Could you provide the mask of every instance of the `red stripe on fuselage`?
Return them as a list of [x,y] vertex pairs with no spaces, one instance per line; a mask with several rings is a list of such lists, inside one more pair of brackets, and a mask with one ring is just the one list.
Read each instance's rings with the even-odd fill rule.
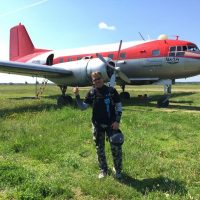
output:
[[27,55],[23,57],[18,58],[18,59],[13,60],[11,61],[23,62],[23,63],[27,62],[32,59],[47,52],[51,51],[51,50],[37,49],[36,49],[34,53]]
[[[168,57],[169,52],[169,48],[172,46],[182,46],[195,45],[192,43],[187,41],[177,40],[156,40],[152,41],[146,42],[145,43],[137,45],[121,50],[120,54],[121,53],[125,53],[126,54],[126,58],[124,59],[134,59],[158,57]],[[86,54],[80,54],[64,56],[58,57],[54,59],[54,64],[56,64],[60,63],[60,60],[63,59],[63,62],[68,62],[68,58],[69,59],[73,61],[77,60],[77,58],[82,58],[87,56],[91,56],[94,58],[96,58],[96,53],[89,54],[85,53]],[[116,60],[117,58],[118,51],[111,51],[109,52],[97,52],[99,53],[104,57],[108,57],[109,54],[113,54],[113,60]],[[157,56],[152,56],[152,51],[155,50],[159,50],[160,52],[161,53]],[[119,58],[119,60],[124,60],[123,58]]]
[[[145,58],[168,57],[169,53],[169,48],[172,46],[181,46],[196,45],[192,43],[191,42],[179,40],[156,40],[152,41],[148,41],[137,45],[122,49],[120,53],[125,53],[127,57],[123,58],[119,58],[119,60],[137,59],[144,58]],[[87,56],[91,56],[96,59],[96,54],[97,52],[91,53],[87,53],[87,47],[84,54],[80,54],[72,55],[61,56],[54,58],[53,64],[57,64],[61,62],[68,62],[70,58],[70,61],[74,61]],[[16,61],[22,62],[26,62],[32,59],[37,56],[41,55],[44,53],[50,51],[48,50],[38,49],[33,53],[15,60]],[[113,60],[117,60],[118,51],[116,50],[117,51],[98,52],[99,53],[104,57],[108,57],[109,54],[113,54]],[[199,56],[192,54],[194,55],[186,55],[182,57],[196,58],[199,59]],[[152,53],[153,50],[159,50],[160,54],[157,56],[153,56]]]

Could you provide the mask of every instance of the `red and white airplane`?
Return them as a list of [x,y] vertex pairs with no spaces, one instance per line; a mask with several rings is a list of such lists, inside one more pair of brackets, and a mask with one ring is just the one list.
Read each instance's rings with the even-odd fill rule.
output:
[[35,48],[23,24],[20,24],[10,29],[10,61],[0,61],[0,72],[10,73],[30,76],[43,77],[53,82],[61,88],[62,95],[58,100],[58,102],[72,101],[71,97],[65,94],[68,86],[86,86],[91,84],[90,75],[93,71],[100,71],[103,75],[104,79],[113,85],[116,79],[116,83],[120,85],[123,91],[121,94],[123,97],[130,98],[129,92],[125,92],[125,85],[163,84],[165,87],[165,94],[158,102],[158,107],[167,107],[169,103],[169,99],[171,92],[171,86],[177,78],[184,78],[194,76],[200,74],[200,52],[197,46],[193,42],[179,40],[178,37],[172,40],[163,35],[158,40],[123,42],[112,44],[93,46],[83,48],[60,50],[51,50]]

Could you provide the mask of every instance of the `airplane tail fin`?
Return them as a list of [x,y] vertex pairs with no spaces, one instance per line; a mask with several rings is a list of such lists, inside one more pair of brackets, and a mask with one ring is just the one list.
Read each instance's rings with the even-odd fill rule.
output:
[[34,53],[40,54],[51,50],[43,49],[39,49],[35,48],[24,25],[20,24],[10,29],[10,45],[9,58],[11,61],[15,61],[20,58]]
[[35,48],[27,32],[25,26],[20,24],[10,29],[10,48],[9,57],[12,61],[24,56],[28,55],[29,54],[34,53]]

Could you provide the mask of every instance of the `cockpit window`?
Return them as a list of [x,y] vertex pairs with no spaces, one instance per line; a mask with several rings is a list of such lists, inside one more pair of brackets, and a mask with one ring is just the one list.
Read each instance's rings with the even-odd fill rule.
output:
[[187,46],[183,46],[183,51],[187,51]]
[[169,57],[175,57],[176,47],[177,46],[172,46],[171,48],[170,46],[169,52],[170,50],[169,54]]
[[174,46],[170,47],[169,52],[170,50],[170,53],[178,52],[183,51],[198,51],[199,50],[197,46],[195,45],[191,45],[187,46]]
[[188,51],[198,51],[199,50],[197,46],[193,45],[189,46],[188,47]]
[[171,46],[173,47],[170,47],[170,52],[176,51],[176,47],[175,46]]
[[168,53],[169,57],[181,56],[184,56],[185,51],[197,51],[198,49],[196,45],[190,45],[188,46],[171,46],[169,49],[169,55]]
[[177,51],[182,51],[182,46],[177,46]]
[[169,54],[168,52],[169,57],[182,56],[184,56],[186,50],[187,51],[199,51],[198,47],[195,45],[190,45],[188,46],[171,46],[169,49]]

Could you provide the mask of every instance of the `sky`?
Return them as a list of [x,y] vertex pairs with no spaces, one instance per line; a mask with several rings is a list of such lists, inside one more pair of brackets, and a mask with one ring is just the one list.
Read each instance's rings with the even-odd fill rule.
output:
[[[158,0],[107,0],[48,0],[0,0],[0,60],[8,60],[9,54],[9,34],[10,28],[21,23],[25,26],[36,48],[53,49],[62,49],[75,48],[94,45],[119,42],[120,40],[127,41],[141,40],[139,31],[145,39],[155,39],[161,34],[166,34],[170,38],[174,38],[178,35],[181,40],[187,40],[196,44],[200,48],[200,27],[198,22],[199,16],[200,0],[164,0],[166,1]],[[0,82],[34,82],[36,78],[30,77],[25,77],[14,75],[0,74]],[[189,81],[200,81],[200,75],[186,80]],[[180,81],[186,81],[183,79]]]

